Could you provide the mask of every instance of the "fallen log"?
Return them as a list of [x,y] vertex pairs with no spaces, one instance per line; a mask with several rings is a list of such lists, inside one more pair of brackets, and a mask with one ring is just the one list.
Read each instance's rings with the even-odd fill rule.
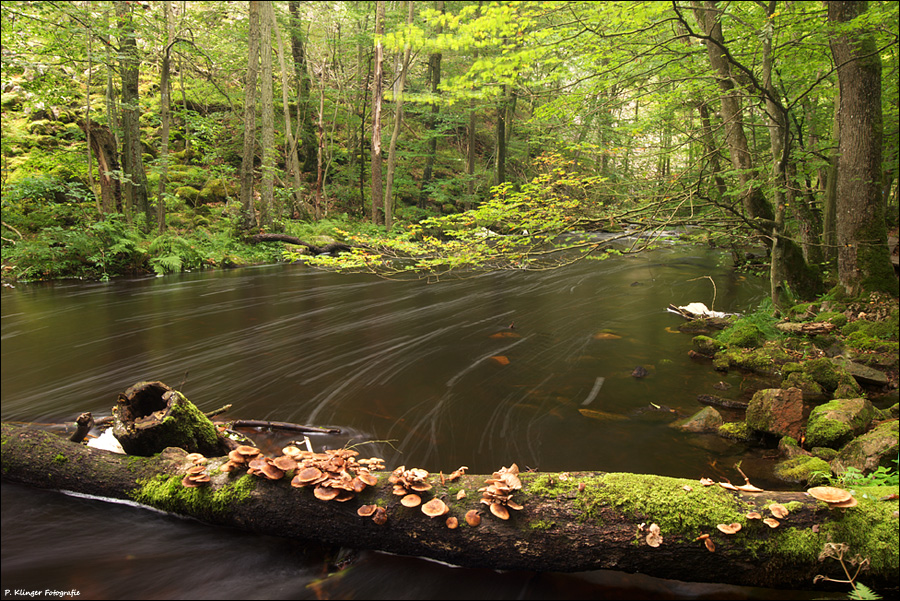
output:
[[261,233],[253,236],[249,239],[252,243],[269,242],[284,242],[295,245],[307,247],[312,255],[316,255],[332,253],[349,252],[353,249],[351,246],[341,243],[333,243],[327,244],[321,247],[304,241],[296,237],[284,234],[272,233]]
[[[187,488],[181,483],[194,465],[184,450],[173,447],[151,457],[122,456],[76,444],[57,435],[25,426],[2,423],[2,478],[34,486],[133,501],[180,516],[270,535],[320,541],[336,545],[431,558],[453,564],[506,570],[569,571],[611,569],[665,578],[781,588],[812,588],[816,574],[844,577],[838,562],[819,563],[818,556],[826,543],[847,543],[852,553],[868,558],[872,569],[859,580],[881,592],[898,590],[897,501],[878,501],[879,493],[857,493],[859,506],[849,509],[831,509],[802,492],[746,493],[674,478],[646,475],[585,472],[520,474],[521,486],[513,498],[523,506],[506,520],[497,518],[481,503],[479,491],[490,476],[464,475],[452,482],[436,474],[426,474],[431,489],[419,495],[443,499],[450,513],[430,519],[419,508],[402,505],[386,472],[375,473],[377,482],[346,502],[320,501],[312,491],[291,486],[288,476],[274,481],[247,474],[244,468],[223,472],[227,457],[213,458],[204,466],[211,480],[198,488]],[[775,529],[745,515],[752,509],[769,517],[771,503],[784,504],[791,512]],[[384,524],[356,514],[363,504],[384,508]],[[742,530],[730,535],[718,531],[717,524],[742,524]],[[471,527],[464,518],[472,510],[480,512],[481,525]],[[650,546],[651,524],[659,525],[660,546]],[[456,517],[460,526],[450,530],[445,521],[448,516]],[[703,536],[708,534],[715,550],[709,551]]]

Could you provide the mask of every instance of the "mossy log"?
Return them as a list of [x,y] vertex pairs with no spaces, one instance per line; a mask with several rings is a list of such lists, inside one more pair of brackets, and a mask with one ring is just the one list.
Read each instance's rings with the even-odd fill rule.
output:
[[128,455],[150,456],[168,447],[179,447],[191,452],[198,452],[207,456],[222,455],[232,448],[226,439],[219,437],[215,424],[179,392],[160,382],[138,382],[119,395],[114,410],[113,434]]
[[[2,478],[34,486],[133,501],[171,513],[259,533],[430,558],[459,565],[507,570],[564,571],[611,569],[665,578],[794,589],[811,589],[815,574],[842,577],[840,566],[832,560],[822,563],[817,559],[826,542],[847,543],[851,552],[868,558],[872,567],[859,580],[881,591],[898,590],[898,533],[897,502],[877,500],[898,489],[857,490],[860,505],[851,509],[831,509],[801,492],[742,493],[686,480],[648,475],[585,472],[520,474],[522,487],[513,498],[524,507],[505,521],[495,517],[480,501],[479,491],[489,476],[467,475],[443,485],[441,475],[428,474],[433,488],[421,496],[441,498],[451,509],[445,517],[427,518],[419,508],[406,508],[392,492],[387,473],[378,473],[378,482],[347,502],[321,501],[308,489],[291,487],[289,476],[276,481],[248,475],[244,469],[222,472],[227,457],[214,458],[206,465],[212,481],[199,488],[183,488],[182,479],[192,465],[183,449],[172,448],[152,457],[123,456],[83,446],[42,430],[4,423],[2,427]],[[791,511],[776,529],[745,517],[753,509],[769,517],[768,506],[778,501]],[[388,521],[381,525],[356,513],[364,503],[384,507]],[[647,544],[648,527],[658,523],[663,542],[657,548]],[[469,526],[464,517],[472,509],[482,513],[480,526]],[[738,534],[723,535],[717,524],[743,524]],[[444,519],[455,516],[460,526],[449,530]],[[705,547],[704,533],[716,544],[713,552]]]

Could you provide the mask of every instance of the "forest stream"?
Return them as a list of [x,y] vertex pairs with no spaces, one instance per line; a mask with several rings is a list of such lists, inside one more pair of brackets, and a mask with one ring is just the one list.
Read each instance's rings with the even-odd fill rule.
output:
[[[701,302],[727,312],[752,311],[767,293],[765,281],[733,272],[730,258],[719,250],[672,245],[639,255],[590,260],[547,272],[503,272],[435,283],[386,281],[365,275],[337,275],[292,264],[103,283],[59,282],[25,285],[2,292],[2,421],[69,423],[83,410],[107,416],[117,394],[139,380],[160,380],[181,390],[205,412],[232,403],[228,418],[276,420],[342,428],[342,436],[311,435],[316,448],[371,441],[362,451],[385,458],[389,469],[404,464],[447,473],[464,464],[474,473],[490,473],[515,461],[521,469],[625,471],[691,478],[739,478],[736,462],[758,486],[773,486],[767,452],[711,435],[687,434],[669,426],[675,418],[699,411],[698,393],[738,397],[755,384],[740,373],[721,373],[688,357],[692,337],[677,330],[682,318],[664,311],[667,305]],[[311,543],[254,536],[125,506],[2,484],[2,575],[4,589],[72,591],[87,599],[181,598],[390,598],[800,598],[797,591],[763,591],[720,585],[688,584],[609,572],[538,574],[461,569],[422,560],[368,552],[336,552]],[[260,442],[279,447],[289,439],[260,436]],[[731,387],[726,393],[712,387],[722,382]],[[639,365],[648,375],[632,377]]]

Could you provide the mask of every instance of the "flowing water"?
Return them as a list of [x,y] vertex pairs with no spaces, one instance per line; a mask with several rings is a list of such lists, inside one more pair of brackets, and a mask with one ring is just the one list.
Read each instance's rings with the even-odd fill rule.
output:
[[[107,416],[118,393],[139,380],[161,380],[179,389],[205,412],[232,403],[228,418],[265,419],[342,428],[341,436],[312,435],[315,447],[372,441],[362,452],[385,457],[389,469],[404,464],[447,473],[462,465],[484,474],[515,462],[523,469],[624,471],[686,477],[738,477],[732,467],[739,459],[758,485],[764,482],[768,462],[761,454],[715,436],[689,435],[668,427],[673,417],[699,411],[696,397],[724,379],[735,397],[746,384],[739,374],[721,374],[688,358],[690,336],[676,332],[681,318],[665,312],[666,305],[700,301],[724,311],[750,311],[765,295],[763,282],[730,272],[726,256],[714,250],[672,246],[635,256],[586,261],[548,272],[506,272],[435,283],[385,281],[371,276],[326,274],[300,265],[282,265],[107,283],[56,283],[19,286],[2,294],[2,420],[50,423],[72,421],[83,410]],[[82,598],[393,598],[697,598],[754,597],[757,592],[714,585],[692,585],[605,572],[574,575],[510,573],[455,568],[415,559],[365,552],[352,557],[348,569],[329,575],[335,564],[347,560],[347,551],[219,529],[137,508],[2,484],[2,587],[15,590],[80,590]],[[638,365],[648,370],[645,378],[631,377]]]

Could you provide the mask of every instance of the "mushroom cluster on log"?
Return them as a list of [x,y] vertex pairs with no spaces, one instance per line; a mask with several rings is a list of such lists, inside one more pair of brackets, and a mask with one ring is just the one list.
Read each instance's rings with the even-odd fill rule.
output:
[[[665,578],[808,590],[817,574],[842,577],[838,562],[819,562],[818,553],[827,542],[848,542],[856,553],[871,559],[872,570],[865,574],[865,584],[888,595],[898,590],[896,502],[860,497],[856,508],[830,509],[803,491],[752,493],[715,486],[688,486],[694,482],[660,476],[587,472],[519,474],[521,488],[515,491],[524,506],[507,520],[483,520],[478,524],[480,498],[455,498],[447,486],[433,485],[432,495],[449,500],[447,517],[457,517],[457,529],[403,507],[386,477],[347,503],[323,502],[311,494],[300,494],[285,481],[249,476],[241,470],[222,472],[227,456],[210,458],[204,466],[211,479],[200,488],[185,489],[180,484],[193,466],[184,450],[171,448],[151,457],[124,456],[86,447],[45,431],[6,423],[2,425],[2,478],[43,488],[58,489],[117,499],[127,499],[179,515],[276,536],[318,540],[330,544],[432,558],[457,565],[506,570],[567,571],[613,569]],[[789,527],[771,528],[744,516],[750,510],[765,511],[774,502],[791,507]],[[643,545],[645,522],[659,525],[660,547]],[[492,476],[464,475],[451,486],[475,489]],[[715,524],[734,522],[744,525],[735,535],[723,535]],[[357,512],[369,505],[374,518],[361,520]],[[218,498],[219,505],[203,504]]]

